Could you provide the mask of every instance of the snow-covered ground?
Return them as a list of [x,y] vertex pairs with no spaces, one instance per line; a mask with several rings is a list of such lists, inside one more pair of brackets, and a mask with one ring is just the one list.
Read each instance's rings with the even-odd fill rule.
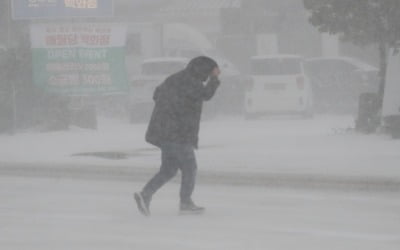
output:
[[400,202],[398,194],[388,193],[358,193],[281,190],[272,190],[261,187],[242,187],[199,184],[196,190],[195,199],[198,203],[207,207],[206,214],[199,216],[179,216],[177,210],[178,185],[169,182],[154,198],[152,205],[152,216],[148,218],[141,216],[137,210],[132,197],[132,192],[139,189],[143,183],[80,180],[57,178],[4,177],[0,178],[0,248],[10,250],[120,250],[124,249],[157,250],[262,250],[266,249],[281,250],[319,250],[323,249],[336,250],[398,250],[400,246]]
[[[338,176],[400,177],[400,141],[383,135],[362,135],[346,130],[354,125],[353,117],[348,116],[320,116],[313,119],[306,120],[289,117],[275,117],[249,121],[239,118],[228,118],[202,122],[199,148],[197,152],[198,163],[201,172],[255,173],[266,174],[303,174],[325,176],[338,175]],[[11,164],[25,164],[35,166],[46,165],[56,169],[59,165],[85,167],[83,166],[124,167],[154,171],[159,167],[160,152],[144,141],[146,124],[131,125],[124,121],[101,119],[99,123],[99,129],[95,131],[73,128],[68,131],[43,133],[33,132],[20,133],[13,136],[0,135],[0,167]],[[118,153],[119,159],[110,159],[89,155],[96,152]]]
[[[176,182],[169,183],[153,198],[151,218],[144,218],[138,213],[131,194],[140,189],[149,176],[158,170],[161,152],[144,142],[145,124],[132,125],[118,120],[101,119],[97,131],[74,128],[68,131],[43,133],[31,132],[0,136],[0,249],[14,250],[32,250],[76,249],[89,250],[153,249],[246,250],[259,249],[290,250],[294,249],[315,250],[327,249],[334,250],[400,250],[400,142],[383,135],[362,135],[352,132],[353,118],[345,116],[318,116],[313,119],[305,120],[288,117],[278,117],[247,121],[240,118],[228,118],[202,122],[200,148],[197,152],[199,168],[199,178],[194,197],[196,202],[207,207],[207,212],[201,216],[177,216],[178,186]],[[106,180],[97,178],[96,170],[103,171],[102,177],[115,174],[121,178]],[[36,170],[40,170],[35,178],[28,176]],[[58,171],[63,174],[47,174]],[[77,175],[81,178],[68,178]]]

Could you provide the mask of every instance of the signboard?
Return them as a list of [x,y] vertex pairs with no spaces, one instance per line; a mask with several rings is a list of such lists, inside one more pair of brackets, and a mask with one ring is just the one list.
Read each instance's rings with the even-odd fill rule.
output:
[[89,23],[77,23],[71,24],[31,24],[31,36],[34,84],[50,92],[72,95],[106,94],[126,92],[128,88],[128,83],[125,64],[125,52],[126,26],[119,24]]
[[113,0],[12,0],[12,14],[14,20],[33,19],[44,18],[59,18],[82,17],[108,17],[113,15]]

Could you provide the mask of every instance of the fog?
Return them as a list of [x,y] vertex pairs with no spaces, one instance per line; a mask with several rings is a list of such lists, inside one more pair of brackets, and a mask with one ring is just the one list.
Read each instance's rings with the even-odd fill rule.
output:
[[[0,246],[5,249],[347,249],[400,249],[400,193],[400,86],[397,15],[400,7],[384,6],[383,0],[370,0],[367,4],[350,2],[344,9],[338,0],[114,0],[6,0],[0,2],[0,228]],[[211,99],[200,102],[201,121],[195,153],[198,170],[193,200],[207,209],[203,215],[178,216],[181,172],[155,194],[150,206],[151,216],[147,218],[141,215],[133,197],[160,168],[161,151],[145,138],[157,101],[156,88],[178,72],[189,71],[188,63],[199,55],[214,59],[221,73],[217,76],[220,83]],[[177,101],[171,97],[160,106],[185,103],[183,111],[173,121],[181,121],[188,110],[194,111],[197,104]],[[208,88],[215,79],[210,73],[201,87]],[[376,23],[387,14],[387,21],[383,27]],[[186,138],[181,127],[177,133]],[[157,127],[168,128],[162,121]]]

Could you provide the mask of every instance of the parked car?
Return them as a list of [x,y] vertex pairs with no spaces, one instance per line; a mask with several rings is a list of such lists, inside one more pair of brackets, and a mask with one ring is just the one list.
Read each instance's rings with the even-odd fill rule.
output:
[[155,88],[165,80],[169,75],[185,68],[188,62],[188,58],[174,57],[166,57],[162,58],[153,58],[144,60],[141,66],[141,73],[132,79],[131,84],[128,107],[130,119],[131,122],[143,121],[147,121],[149,120],[154,103],[152,98]]
[[250,118],[265,114],[299,114],[308,117],[312,116],[313,112],[313,99],[312,90],[308,78],[304,73],[302,57],[295,55],[272,55],[268,56],[257,56],[251,58],[251,75],[246,89],[245,100],[245,111],[246,117]]
[[359,97],[363,93],[377,93],[378,89],[378,69],[368,64],[354,58],[344,57],[331,57],[327,58],[312,58],[305,61],[305,69],[307,74],[310,79],[314,94],[315,107],[318,112],[323,112],[355,113],[357,110]]

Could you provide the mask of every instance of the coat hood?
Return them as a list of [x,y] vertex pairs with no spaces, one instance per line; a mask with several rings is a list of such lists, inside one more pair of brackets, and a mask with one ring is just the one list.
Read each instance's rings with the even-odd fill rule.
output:
[[204,56],[200,56],[192,59],[188,64],[186,69],[189,71],[192,76],[204,82],[210,75],[215,67],[219,67],[216,61],[208,57]]

